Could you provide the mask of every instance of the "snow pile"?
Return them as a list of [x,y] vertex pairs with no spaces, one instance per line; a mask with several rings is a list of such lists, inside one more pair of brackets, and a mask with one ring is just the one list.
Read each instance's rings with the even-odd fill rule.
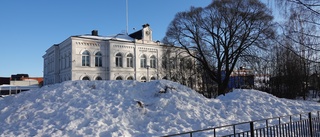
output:
[[173,82],[161,80],[144,83],[133,81],[70,81],[58,84],[43,87],[43,88],[26,92],[12,96],[8,96],[0,99],[0,136],[102,136],[106,137],[117,136],[124,136],[128,137],[135,136],[143,137],[168,135],[185,131],[197,130],[215,126],[218,126],[246,121],[305,112],[320,110],[320,106],[317,102],[301,101],[297,101],[277,98],[269,94],[253,90],[236,90],[230,93],[225,96],[221,96],[216,99],[207,99],[189,88]]

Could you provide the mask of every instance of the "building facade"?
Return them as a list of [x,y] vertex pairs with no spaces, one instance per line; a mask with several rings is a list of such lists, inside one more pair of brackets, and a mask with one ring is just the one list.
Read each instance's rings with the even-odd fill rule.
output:
[[166,54],[169,49],[171,51],[169,56],[187,56],[187,54],[181,54],[184,49],[164,45],[157,41],[158,42],[152,41],[152,31],[149,24],[145,24],[142,29],[129,35],[121,34],[110,36],[99,36],[97,30],[92,31],[91,35],[87,35],[71,36],[59,44],[55,44],[48,49],[43,57],[44,61],[44,85],[52,84],[70,80],[136,80],[145,82],[147,81],[161,79],[170,79],[169,73],[176,68],[169,68],[166,66],[173,66],[169,64],[176,64],[180,60],[170,61],[165,61],[162,59],[168,59]]

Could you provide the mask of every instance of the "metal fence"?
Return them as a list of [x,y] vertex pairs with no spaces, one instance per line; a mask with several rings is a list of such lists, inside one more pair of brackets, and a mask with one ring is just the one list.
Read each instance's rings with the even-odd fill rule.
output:
[[284,116],[265,119],[259,120],[228,125],[218,127],[214,127],[205,129],[168,135],[164,136],[165,137],[181,136],[186,137],[190,137],[194,136],[199,137],[199,136],[222,137],[320,137],[320,110],[315,112],[311,112]]

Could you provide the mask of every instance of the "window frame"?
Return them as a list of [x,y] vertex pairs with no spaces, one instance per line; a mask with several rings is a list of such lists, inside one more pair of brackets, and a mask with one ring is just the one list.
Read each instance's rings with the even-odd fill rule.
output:
[[140,82],[147,82],[147,78],[144,76],[143,75],[140,79]]
[[101,52],[97,52],[95,55],[95,67],[102,67],[102,53]]
[[147,59],[146,54],[145,56],[144,54],[140,56],[140,68],[147,68]]
[[157,64],[156,66],[156,58],[153,54],[150,58],[150,68],[156,68]]
[[89,76],[85,76],[81,79],[84,80],[89,80],[90,82],[90,80]]
[[132,68],[133,68],[133,56],[130,52],[126,57],[127,59],[127,67]]
[[122,54],[121,53],[117,53],[115,56],[115,66],[118,67],[123,67],[122,58]]
[[117,76],[115,80],[123,80],[123,78],[121,76]]
[[90,66],[90,52],[88,50],[84,50],[86,51],[82,52],[82,66]]

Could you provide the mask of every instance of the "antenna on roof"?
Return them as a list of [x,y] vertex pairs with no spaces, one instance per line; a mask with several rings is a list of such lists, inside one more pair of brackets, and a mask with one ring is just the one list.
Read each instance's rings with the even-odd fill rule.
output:
[[126,33],[128,36],[128,0],[126,0]]

